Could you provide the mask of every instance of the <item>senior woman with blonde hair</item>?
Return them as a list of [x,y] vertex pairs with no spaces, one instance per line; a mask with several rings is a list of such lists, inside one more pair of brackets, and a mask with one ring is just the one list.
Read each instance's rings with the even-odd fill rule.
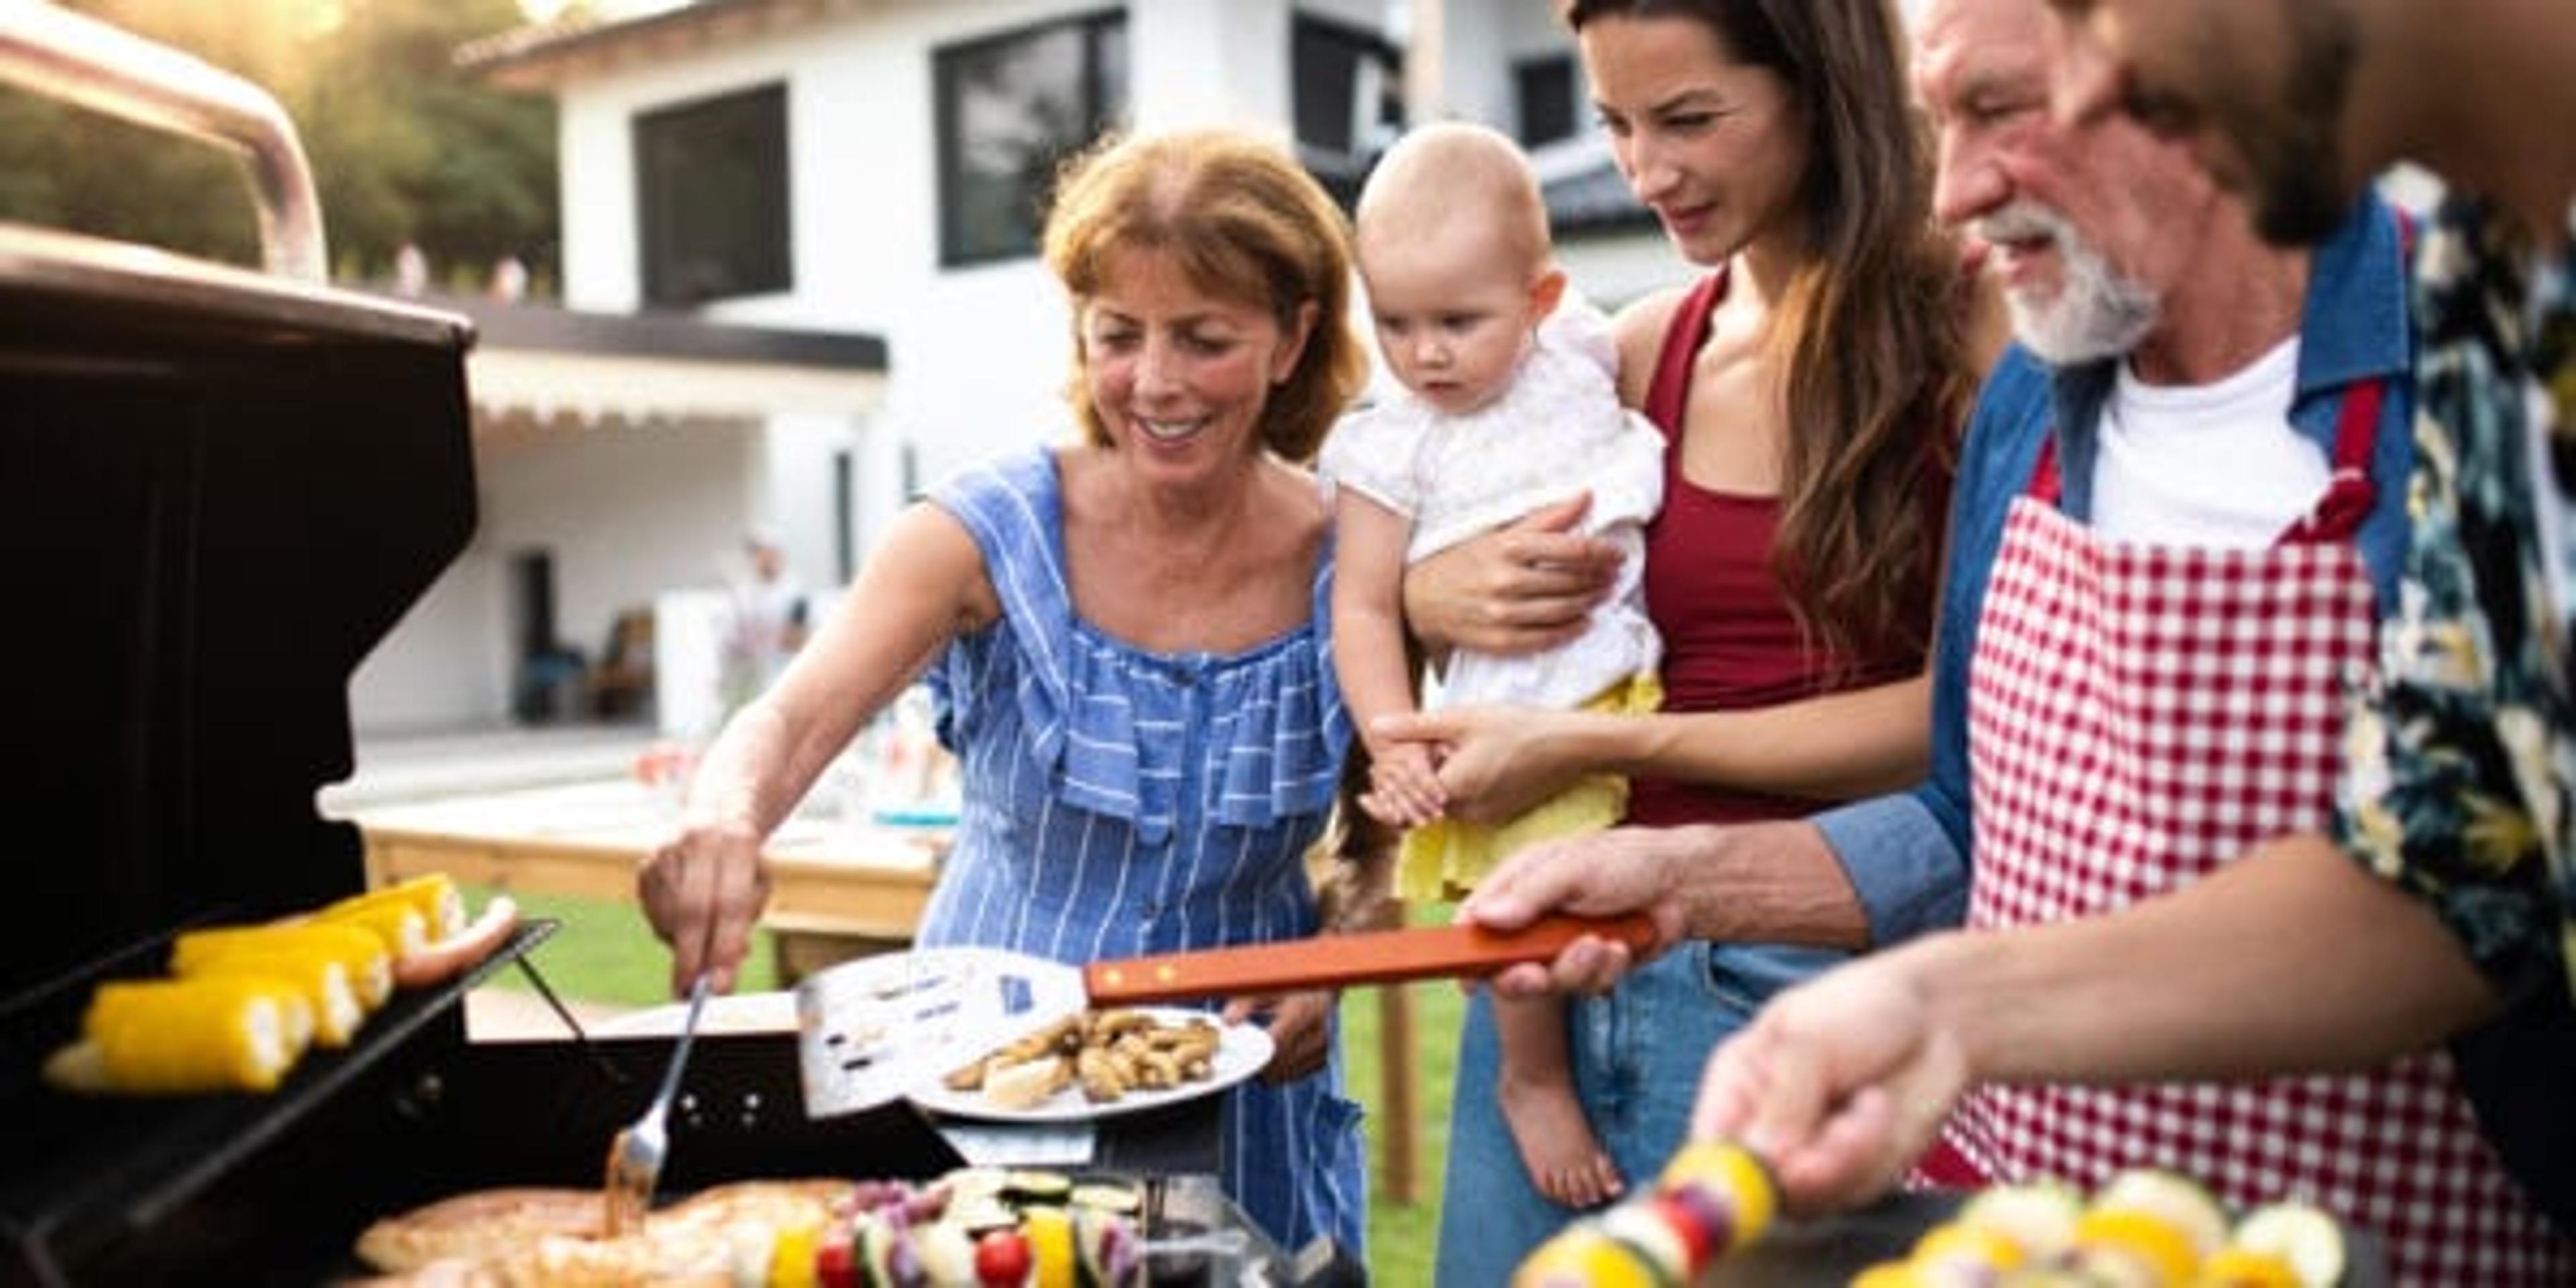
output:
[[[1323,929],[1301,859],[1329,820],[1350,731],[1329,655],[1330,515],[1304,465],[1366,376],[1366,355],[1348,323],[1352,266],[1345,218],[1285,150],[1236,132],[1188,131],[1109,140],[1065,169],[1044,237],[1044,257],[1073,304],[1073,369],[1068,391],[1082,441],[1022,453],[963,473],[900,518],[828,621],[773,690],[733,719],[705,758],[677,834],[649,860],[639,884],[651,923],[673,947],[675,987],[704,969],[729,986],[768,888],[759,844],[871,715],[925,672],[938,700],[941,735],[963,760],[964,806],[954,845],[919,929],[919,943],[992,945],[1068,961],[1307,937]],[[1227,1188],[1270,1235],[1292,1249],[1327,1234],[1356,1256],[1363,1249],[1364,1165],[1356,1107],[1343,1096],[1328,993],[1234,1002],[1232,1012],[1263,1017],[1279,1051],[1264,1079],[1230,1092]]]

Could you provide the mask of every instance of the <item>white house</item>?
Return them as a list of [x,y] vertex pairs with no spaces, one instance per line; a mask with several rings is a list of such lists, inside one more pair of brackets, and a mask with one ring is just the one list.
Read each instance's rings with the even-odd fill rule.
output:
[[[793,562],[813,581],[840,580],[911,494],[959,465],[1068,432],[1060,394],[1071,327],[1060,294],[1033,254],[1041,184],[1055,158],[1109,124],[1235,123],[1292,138],[1313,171],[1346,195],[1404,122],[1450,116],[1487,121],[1528,141],[1549,184],[1563,254],[1579,286],[1607,305],[1685,272],[1612,171],[1591,120],[1569,41],[1542,0],[698,0],[534,25],[460,50],[459,64],[504,86],[547,91],[559,99],[564,303],[586,313],[682,314],[716,326],[882,339],[884,384],[880,404],[760,415],[756,432],[589,433],[499,462],[487,485],[486,529],[502,523],[512,550],[543,536],[573,560],[623,558],[626,540],[653,542],[650,559],[560,569],[562,637],[580,644],[600,639],[645,567],[706,581],[726,524],[761,519],[784,531]],[[430,652],[435,638],[408,623],[359,677],[360,726],[416,673],[399,659]],[[439,589],[417,616],[439,619],[442,596],[495,600],[488,585]],[[662,510],[648,529],[633,523],[638,503]]]
[[[662,619],[664,660],[713,671],[710,617],[721,608],[720,586],[752,526],[796,527],[821,572],[855,556],[832,536],[853,526],[833,507],[885,392],[886,346],[874,336],[710,323],[690,315],[587,312],[480,299],[430,297],[425,302],[467,314],[478,337],[467,358],[479,511],[473,542],[354,675],[351,687],[352,724],[362,737],[490,725],[512,715],[641,714],[652,692],[650,636],[627,639],[629,668],[613,665],[612,636]],[[664,715],[686,724],[687,703],[665,703]],[[704,659],[684,650],[691,633],[702,639]]]

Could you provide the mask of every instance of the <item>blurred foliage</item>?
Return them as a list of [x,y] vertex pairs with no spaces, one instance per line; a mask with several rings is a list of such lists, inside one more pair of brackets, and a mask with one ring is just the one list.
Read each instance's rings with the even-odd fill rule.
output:
[[[336,278],[374,280],[390,277],[396,251],[407,241],[419,245],[439,278],[467,265],[476,281],[500,257],[514,254],[540,282],[554,280],[558,255],[554,106],[550,98],[502,92],[455,68],[452,54],[468,40],[525,24],[518,0],[70,0],[67,6],[181,50],[270,90],[295,121],[316,177]],[[241,264],[257,264],[257,225],[241,163],[222,150],[0,87],[0,219],[144,243]]]

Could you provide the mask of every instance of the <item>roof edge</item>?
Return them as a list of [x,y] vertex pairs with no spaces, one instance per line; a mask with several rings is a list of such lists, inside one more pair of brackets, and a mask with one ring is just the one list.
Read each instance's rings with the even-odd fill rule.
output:
[[765,29],[846,5],[836,0],[689,0],[671,7],[614,20],[578,14],[485,36],[459,45],[450,61],[459,70],[516,90],[550,89],[582,67],[619,59],[635,49],[697,40],[752,29]]
[[884,372],[888,366],[888,346],[882,336],[869,333],[734,324],[676,312],[612,313],[572,309],[546,304],[432,294],[405,301],[460,314],[472,322],[481,347],[605,355],[664,357],[723,363],[784,365],[847,371]]

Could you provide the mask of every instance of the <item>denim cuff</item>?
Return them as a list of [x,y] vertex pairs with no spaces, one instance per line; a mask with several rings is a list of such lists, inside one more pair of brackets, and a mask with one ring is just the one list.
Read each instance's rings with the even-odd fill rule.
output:
[[1967,906],[1968,872],[1966,860],[1926,805],[1910,792],[1867,799],[1811,817],[1845,871],[1862,904],[1875,946],[1889,946],[1925,931],[1954,927],[1963,921]]

